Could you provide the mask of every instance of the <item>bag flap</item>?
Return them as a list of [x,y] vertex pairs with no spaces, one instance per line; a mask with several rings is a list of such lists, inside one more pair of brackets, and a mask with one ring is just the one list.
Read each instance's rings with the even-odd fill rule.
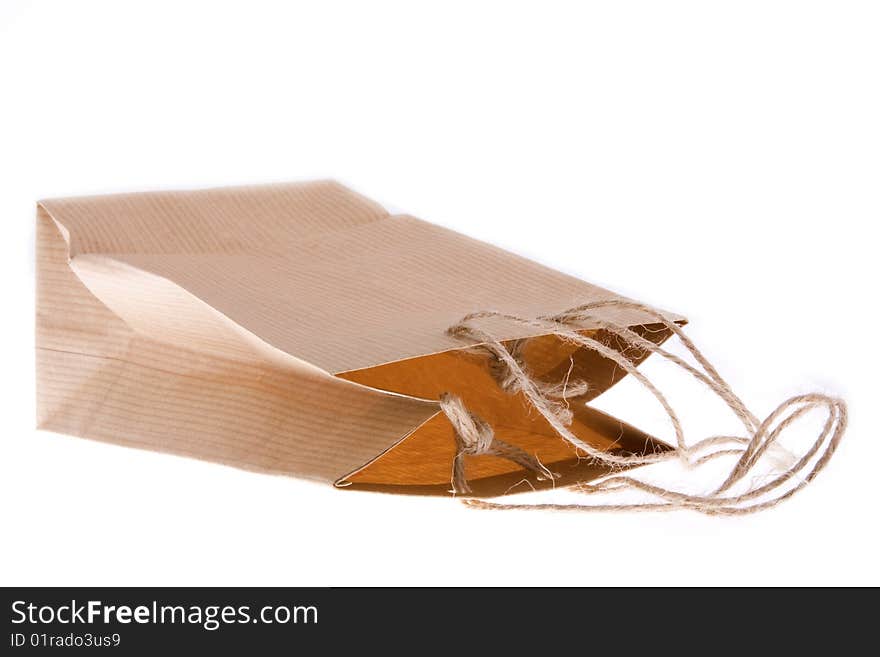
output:
[[[358,370],[405,359],[462,348],[462,343],[444,332],[468,312],[490,309],[525,317],[547,315],[582,303],[619,297],[610,292],[479,241],[408,216],[391,216],[378,205],[332,181],[281,185],[48,200],[39,203],[61,228],[68,244],[72,268],[92,291],[131,326],[158,339],[179,339],[204,327],[180,321],[180,305],[174,306],[175,315],[149,294],[132,294],[140,284],[147,290],[163,280],[222,314],[243,331],[229,331],[247,342],[246,332],[267,345],[333,374]],[[489,322],[484,325],[503,340],[539,336],[542,330],[504,321]],[[606,318],[633,326],[649,321],[637,311],[609,307],[600,311]],[[232,339],[225,335],[214,341],[201,341],[207,349]],[[125,285],[111,283],[124,272]]]

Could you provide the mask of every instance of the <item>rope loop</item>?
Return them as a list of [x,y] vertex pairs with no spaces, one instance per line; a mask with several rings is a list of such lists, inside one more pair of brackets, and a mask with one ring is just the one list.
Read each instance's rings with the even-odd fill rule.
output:
[[[847,408],[844,400],[817,392],[789,397],[762,421],[745,404],[678,324],[667,319],[660,311],[634,301],[610,299],[577,306],[555,315],[530,319],[493,311],[472,312],[447,330],[448,334],[470,342],[490,355],[490,370],[502,390],[510,394],[520,394],[577,453],[611,468],[612,473],[597,482],[575,484],[574,490],[586,496],[636,490],[650,499],[642,503],[558,504],[504,504],[475,499],[464,500],[469,506],[486,509],[547,509],[589,511],[628,510],[644,511],[688,509],[710,515],[740,515],[769,508],[787,499],[807,485],[825,467],[841,441],[847,425]],[[587,383],[563,381],[555,385],[533,379],[520,358],[522,339],[508,346],[476,324],[487,318],[504,319],[550,334],[579,348],[590,350],[614,362],[642,385],[659,403],[670,421],[676,442],[672,451],[638,455],[623,455],[603,451],[578,438],[571,430],[572,414],[568,400],[587,393]],[[640,354],[656,353],[695,378],[718,396],[741,422],[745,431],[742,436],[716,435],[688,444],[680,418],[662,391],[638,369],[634,357],[624,355],[632,347]],[[545,478],[557,478],[536,457],[515,446],[496,439],[490,425],[467,409],[461,399],[447,392],[440,399],[441,408],[453,426],[459,448],[453,461],[452,490],[458,494],[472,493],[464,471],[463,456],[489,454],[509,459]],[[699,495],[660,486],[614,472],[627,467],[647,465],[675,458],[692,470],[721,457],[737,457],[726,475],[710,493]],[[633,330],[596,314],[597,310],[610,307],[640,311],[679,339],[695,363],[672,353]],[[818,436],[799,457],[791,455],[777,444],[780,436],[795,422],[814,411],[825,412],[825,422]],[[788,462],[764,484],[751,482],[738,492],[732,491],[766,458],[781,458]],[[620,351],[591,336],[581,334],[577,326],[584,322],[619,338],[626,347]]]

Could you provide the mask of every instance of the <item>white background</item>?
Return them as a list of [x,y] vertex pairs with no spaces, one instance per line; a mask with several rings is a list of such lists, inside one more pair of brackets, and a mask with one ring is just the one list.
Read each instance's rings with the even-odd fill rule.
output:
[[[0,3],[0,214],[3,220],[3,425],[0,461],[0,583],[121,585],[568,584],[878,584],[878,346],[876,223],[880,209],[880,12],[871,2],[397,2],[4,2]],[[469,510],[450,500],[364,494],[42,432],[33,429],[33,214],[38,198],[105,192],[296,180],[330,176],[387,205],[497,244],[603,286],[688,315],[691,333],[761,417],[788,395],[815,389],[845,396],[852,421],[841,449],[813,486],[775,510],[741,518],[709,518],[690,513],[620,514],[487,513]],[[720,407],[658,367],[696,438],[730,424]],[[604,407],[666,439],[672,437],[652,401],[627,381],[601,401]],[[790,445],[802,450],[812,437],[807,430]]]

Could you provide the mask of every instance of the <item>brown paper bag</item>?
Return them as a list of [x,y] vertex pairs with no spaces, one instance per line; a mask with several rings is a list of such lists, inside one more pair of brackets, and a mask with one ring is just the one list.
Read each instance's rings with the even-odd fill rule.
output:
[[[617,298],[612,293],[481,242],[409,216],[392,216],[377,204],[333,182],[44,200],[37,207],[37,421],[40,428],[121,444],[184,455],[263,472],[294,475],[362,489],[447,494],[457,437],[437,399],[451,392],[494,428],[496,437],[534,456],[560,477],[555,484],[592,479],[608,470],[582,460],[521,397],[499,389],[490,357],[445,331],[467,313],[488,308],[523,317],[537,317],[587,302]],[[563,341],[539,327],[489,317],[487,326],[509,346],[516,344],[533,377],[587,382],[589,389],[575,401],[590,401],[626,374],[609,359]],[[632,453],[655,452],[665,445],[638,430],[582,403],[571,404],[573,434],[599,449]],[[467,476],[476,495],[500,494],[526,479],[535,489],[550,483],[510,459],[488,454],[466,457]],[[659,345],[670,330],[634,308],[604,308],[598,315],[630,327]],[[578,331],[608,342],[614,338],[586,322]]]

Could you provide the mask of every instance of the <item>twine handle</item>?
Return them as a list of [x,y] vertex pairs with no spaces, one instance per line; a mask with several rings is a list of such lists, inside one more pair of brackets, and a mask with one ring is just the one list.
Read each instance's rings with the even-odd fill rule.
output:
[[[721,457],[738,457],[726,476],[709,494],[699,495],[652,484],[630,476],[612,474],[597,482],[576,484],[574,490],[585,495],[605,494],[628,490],[647,494],[653,501],[631,504],[507,504],[467,498],[466,505],[486,509],[545,509],[590,511],[631,510],[642,511],[688,509],[711,515],[740,515],[773,507],[808,485],[829,461],[841,441],[847,425],[847,408],[844,400],[817,392],[789,398],[760,422],[678,324],[667,319],[660,311],[636,302],[614,299],[584,304],[555,315],[531,319],[493,311],[472,312],[447,330],[449,334],[471,342],[491,356],[490,370],[501,388],[510,394],[521,393],[529,404],[580,454],[613,469],[651,464],[677,457],[690,470]],[[510,348],[474,323],[487,318],[500,318],[541,330],[579,348],[591,350],[614,362],[646,388],[664,409],[675,434],[675,449],[666,452],[640,455],[612,454],[584,442],[569,429],[573,417],[567,403],[558,402],[585,393],[585,383],[574,383],[571,388],[574,394],[566,395],[568,380],[552,386],[531,377],[518,356],[522,342],[517,340]],[[678,416],[663,392],[637,368],[634,359],[593,337],[580,334],[575,325],[584,321],[620,338],[625,344],[646,352],[657,353],[715,392],[742,423],[745,436],[714,436],[689,444]],[[440,402],[455,431],[458,450],[453,462],[453,492],[470,493],[462,462],[465,455],[492,454],[509,459],[545,477],[556,477],[533,456],[494,437],[491,426],[468,411],[459,398],[445,392]],[[824,409],[828,414],[818,437],[805,452],[764,485],[749,484],[744,492],[731,492],[768,453],[783,451],[777,443],[779,436],[796,421],[812,411]],[[611,307],[641,311],[677,337],[696,362],[696,366],[647,339],[630,328],[595,315],[596,310]],[[794,479],[796,484],[787,488],[782,487]],[[798,476],[813,463],[802,479]]]

